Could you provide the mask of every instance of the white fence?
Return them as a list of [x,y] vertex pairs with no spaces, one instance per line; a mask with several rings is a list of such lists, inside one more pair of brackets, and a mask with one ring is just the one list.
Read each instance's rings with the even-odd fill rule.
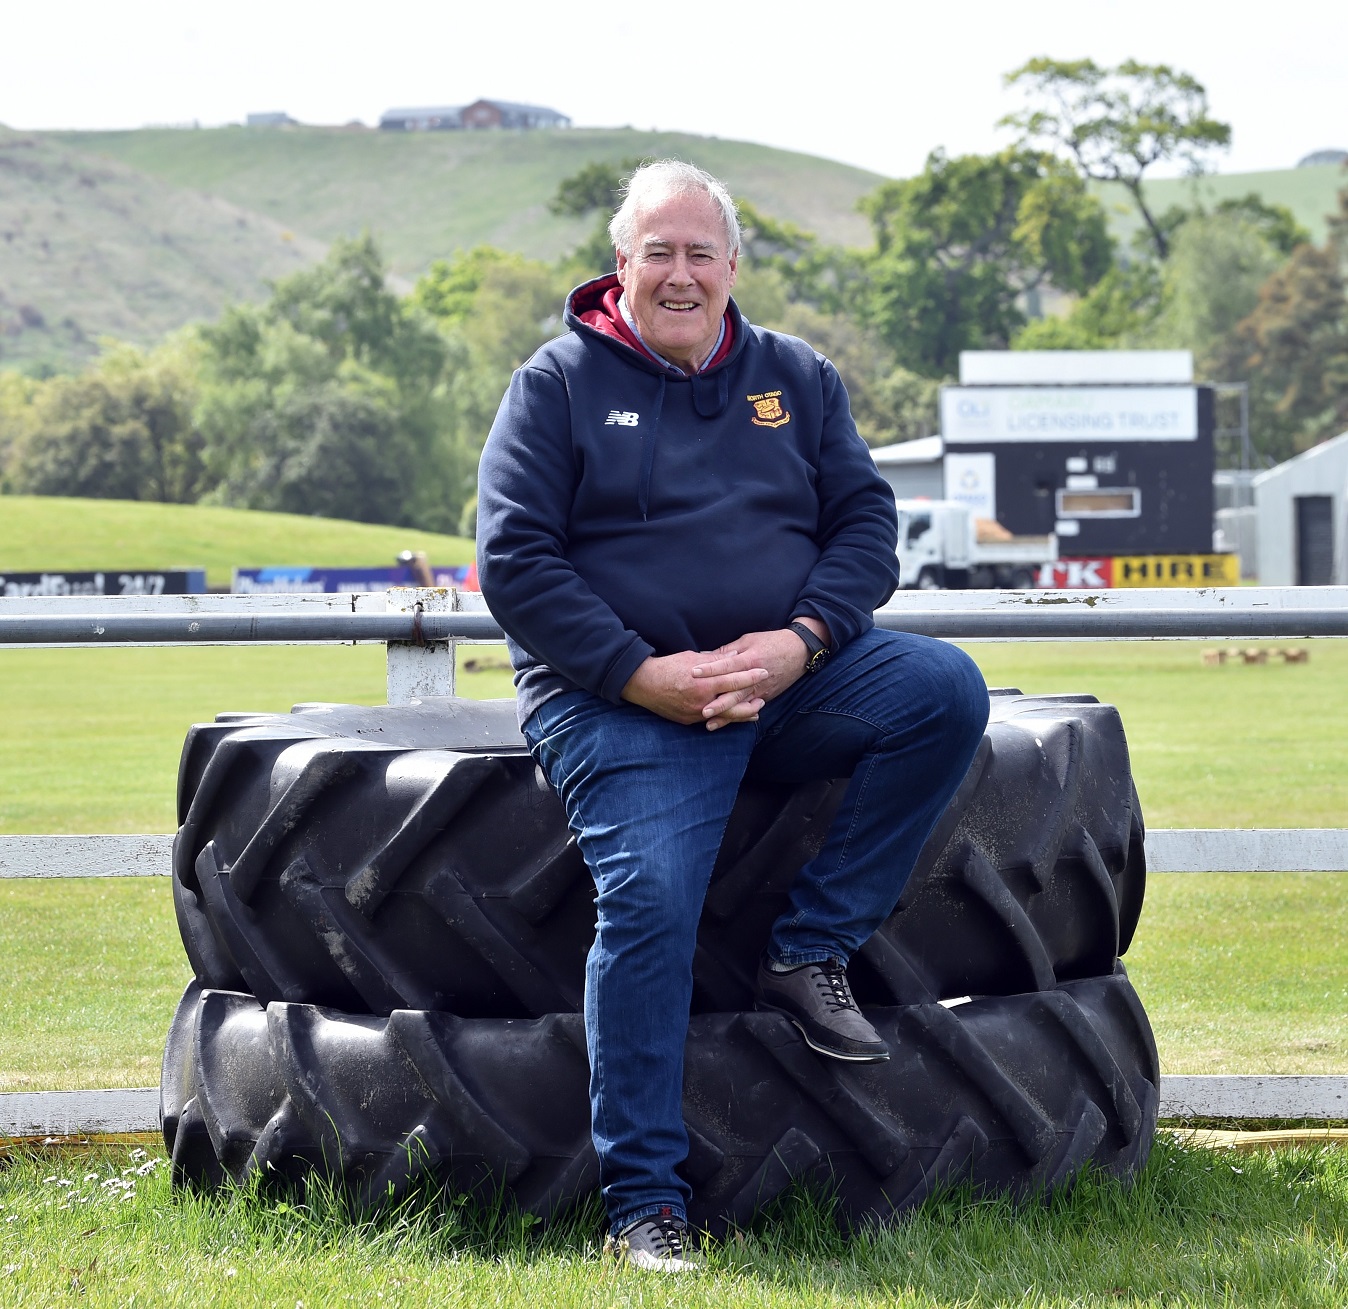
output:
[[[0,599],[0,644],[18,647],[198,644],[385,643],[389,704],[454,693],[456,646],[501,638],[479,595],[443,589],[402,588],[349,595],[320,594]],[[1257,639],[1348,636],[1348,588],[1241,588],[1086,592],[903,592],[875,616],[880,626],[963,640]],[[1232,871],[1285,872],[1348,871],[1348,829],[1159,829],[1147,832],[1147,867],[1154,872]],[[1348,1077],[1164,1076],[1161,1087],[1161,1117],[1348,1119]],[[0,836],[0,877],[168,876],[172,837],[160,835],[23,836]],[[91,1132],[154,1131],[158,1125],[158,1088],[0,1094],[0,1136],[59,1136]]]

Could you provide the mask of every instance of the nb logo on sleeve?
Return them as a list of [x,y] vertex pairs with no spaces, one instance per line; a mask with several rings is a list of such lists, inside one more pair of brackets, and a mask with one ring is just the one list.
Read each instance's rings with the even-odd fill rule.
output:
[[626,427],[637,427],[639,420],[638,412],[611,410],[603,425],[618,425]]

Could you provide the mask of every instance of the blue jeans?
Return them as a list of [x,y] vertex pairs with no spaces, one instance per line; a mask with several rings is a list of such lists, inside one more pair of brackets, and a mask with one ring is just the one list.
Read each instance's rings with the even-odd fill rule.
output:
[[789,964],[849,959],[893,910],[926,839],[968,769],[987,721],[989,700],[981,674],[964,652],[937,640],[873,629],[850,643],[815,674],[802,677],[761,711],[758,721],[719,729],[674,724],[632,704],[615,704],[578,690],[547,700],[523,726],[528,746],[562,801],[597,888],[597,929],[586,972],[585,1019],[591,1070],[592,1127],[606,1208],[614,1230],[665,1209],[683,1217],[690,1190],[676,1172],[689,1148],[681,1112],[684,1051],[692,992],[692,963],[699,916],[729,816],[745,773],[781,782],[852,778],[820,854],[801,870],[766,950],[773,961]]

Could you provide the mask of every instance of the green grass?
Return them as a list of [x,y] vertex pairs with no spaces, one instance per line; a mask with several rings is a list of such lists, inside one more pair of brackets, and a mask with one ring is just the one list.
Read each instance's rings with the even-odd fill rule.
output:
[[[377,704],[384,699],[384,651],[363,647],[0,651],[8,707],[0,722],[0,832],[169,832],[175,825],[173,796],[178,756],[187,727],[225,709],[283,710],[303,699]],[[1344,642],[1313,643],[1309,665],[1203,666],[1194,643],[972,645],[991,683],[1036,691],[1090,691],[1121,706],[1145,814],[1151,826],[1340,826],[1348,794],[1348,764],[1342,690],[1348,675]],[[1343,1015],[1348,1009],[1348,968],[1341,944],[1348,935],[1348,875],[1214,875],[1154,875],[1129,965],[1154,1021],[1166,1072],[1328,1072],[1348,1069]],[[0,1026],[0,1065],[9,1088],[147,1084],[186,973],[165,885],[158,882],[50,883],[0,882],[0,952],[7,961],[0,998],[19,1021]],[[76,955],[113,960],[125,935],[138,962],[126,986],[101,989]],[[495,669],[461,676],[463,694],[507,697],[511,687],[496,646],[475,653]],[[91,942],[88,950],[70,951],[71,939]]]
[[0,952],[6,961],[1,990],[4,1018],[0,1026],[0,1091],[157,1086],[165,1035],[178,1000],[192,975],[175,924],[169,878],[130,879],[0,880]]
[[[1126,962],[1153,1024],[1165,1073],[1322,1074],[1348,1072],[1348,969],[1342,947],[1348,936],[1348,874],[1274,875],[1156,874],[1150,880],[1142,921]],[[6,1019],[0,1025],[0,1091],[154,1085],[169,1020],[190,974],[175,925],[168,879],[0,880],[0,1002]]]
[[266,1196],[244,1191],[203,1198],[171,1192],[162,1155],[111,1148],[90,1154],[18,1156],[0,1174],[0,1298],[6,1305],[207,1305],[604,1306],[738,1306],[782,1309],[898,1306],[902,1309],[1064,1309],[1068,1306],[1342,1306],[1348,1298],[1348,1152],[1327,1150],[1229,1156],[1161,1140],[1133,1188],[1093,1176],[1047,1205],[974,1200],[960,1191],[936,1198],[895,1226],[842,1238],[832,1227],[825,1202],[796,1190],[781,1199],[751,1229],[707,1246],[703,1274],[674,1280],[632,1273],[598,1259],[598,1213],[592,1208],[551,1232],[540,1233],[489,1208],[425,1198],[377,1221],[361,1220],[328,1196]]
[[325,242],[369,227],[378,236],[397,273],[411,277],[460,248],[489,243],[547,260],[559,258],[588,234],[593,220],[553,216],[547,207],[561,180],[592,161],[675,154],[719,174],[735,193],[830,240],[857,246],[868,242],[868,227],[855,209],[856,200],[880,184],[880,176],[833,161],[758,145],[679,133],[608,129],[521,132],[407,133],[313,128],[261,131],[234,127],[190,132],[169,130],[54,133],[52,139],[82,152],[116,160],[170,184],[213,194]]
[[[1327,217],[1338,210],[1337,193],[1348,184],[1348,171],[1335,164],[1247,173],[1212,174],[1198,179],[1180,178],[1155,180],[1145,185],[1148,204],[1161,213],[1172,205],[1193,206],[1196,201],[1210,208],[1218,201],[1257,193],[1265,202],[1285,205],[1310,232],[1314,243],[1324,242],[1327,231]],[[1126,242],[1143,225],[1134,203],[1120,185],[1109,183],[1096,188],[1106,204],[1112,231],[1117,238]]]
[[[969,647],[992,686],[1015,686],[1027,692],[1085,691],[1120,707],[1144,816],[1151,827],[1337,827],[1345,825],[1348,797],[1348,641],[1309,642],[1310,663],[1291,666],[1275,659],[1263,665],[1202,665],[1200,645],[1194,642],[986,644]],[[1249,643],[1270,649],[1297,643]]]
[[470,563],[474,546],[470,540],[413,529],[286,514],[189,505],[31,496],[1,496],[0,501],[0,571],[83,570],[118,568],[141,570],[206,567],[208,586],[226,589],[232,582],[232,568],[290,565],[392,567],[399,552],[406,549],[426,551],[432,564],[445,566]]
[[1205,874],[1154,874],[1149,878],[1142,918],[1126,962],[1155,1031],[1163,1072],[1170,1074],[1348,1074],[1348,962],[1343,949],[1348,936],[1348,873],[1290,874]]
[[322,257],[327,244],[286,232],[281,224],[222,199],[179,188],[110,159],[79,154],[48,138],[0,129],[0,233],[0,366],[67,368],[94,355],[101,335],[148,343],[194,319],[213,318],[229,300],[262,298],[267,280],[285,276]]

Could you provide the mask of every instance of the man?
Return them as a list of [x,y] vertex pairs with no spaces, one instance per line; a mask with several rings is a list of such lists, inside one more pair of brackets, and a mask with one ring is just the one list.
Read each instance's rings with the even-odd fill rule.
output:
[[686,1184],[676,1171],[688,1152],[680,1104],[696,925],[724,829],[745,772],[781,780],[852,777],[822,852],[797,876],[788,911],[774,927],[759,974],[759,1006],[784,1012],[822,1058],[882,1061],[889,1053],[851,998],[845,964],[894,907],[924,841],[967,769],[987,719],[988,695],[975,665],[954,646],[873,628],[872,613],[897,585],[895,501],[857,434],[837,371],[802,341],[751,326],[731,301],[740,239],[734,205],[721,183],[692,166],[665,160],[639,168],[611,225],[618,271],[574,290],[564,312],[569,333],[545,345],[515,374],[483,452],[479,481],[479,575],[486,600],[508,635],[523,730],[533,755],[560,796],[597,887],[598,932],[587,963],[585,1005],[594,1139],[614,1248],[639,1266],[677,1272],[694,1266],[685,1249]]

